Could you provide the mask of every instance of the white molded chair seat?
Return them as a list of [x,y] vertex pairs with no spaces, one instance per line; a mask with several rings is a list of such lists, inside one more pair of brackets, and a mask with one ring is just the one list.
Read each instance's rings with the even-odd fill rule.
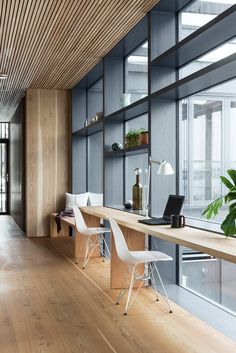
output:
[[[125,311],[125,315],[127,315],[129,306],[131,306],[139,291],[144,283],[150,286],[150,280],[152,279],[154,289],[158,299],[156,280],[154,276],[154,270],[155,270],[160,282],[162,288],[164,293],[163,298],[166,302],[169,307],[169,311],[172,312],[172,311],[165,288],[158,270],[156,263],[159,261],[173,261],[172,257],[162,252],[156,251],[130,251],[127,245],[123,234],[120,228],[113,218],[109,218],[111,228],[114,238],[115,245],[118,257],[120,258],[120,260],[127,264],[127,267],[124,274],[122,288],[118,296],[117,301],[117,305],[126,291],[126,283],[128,279],[128,274],[130,277],[128,294]],[[144,264],[146,263],[150,264],[148,274],[144,272],[141,276],[136,270],[136,266],[140,264]],[[131,298],[131,294],[135,279],[141,281],[136,293],[130,305],[129,304]]]
[[153,262],[154,261],[172,261],[173,259],[173,258],[166,254],[162,252],[156,251],[130,251],[130,253],[135,260],[136,260],[136,264]]
[[[86,248],[83,265],[83,269],[86,266],[91,256],[95,249],[99,247],[100,248],[101,243],[104,243],[105,247],[103,256],[104,254],[105,256],[105,251],[106,249],[109,256],[110,258],[110,253],[109,249],[105,240],[104,233],[110,232],[110,228],[100,227],[87,227],[82,214],[78,207],[73,207],[74,214],[75,218],[75,224],[77,229],[79,233],[85,236],[87,236],[87,241]],[[93,234],[94,235],[99,235],[99,239],[97,240],[92,239]],[[74,262],[78,263],[78,258],[76,258]]]

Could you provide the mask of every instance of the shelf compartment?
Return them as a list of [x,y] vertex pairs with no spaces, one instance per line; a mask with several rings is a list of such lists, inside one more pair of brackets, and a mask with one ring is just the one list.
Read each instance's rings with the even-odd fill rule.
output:
[[147,145],[139,145],[131,148],[127,148],[115,151],[109,151],[105,152],[105,157],[120,157],[134,155],[143,154],[148,153],[149,147],[148,143]]
[[[220,45],[231,39],[235,36],[236,8],[235,4],[211,21],[204,26],[203,26],[181,41],[156,58],[152,60],[152,67],[166,67],[177,68],[181,67],[194,60]],[[215,35],[217,32],[217,36]]]
[[232,79],[236,77],[236,54],[232,54],[232,55],[198,71],[166,87],[155,92],[150,95],[150,99],[167,100],[178,100],[194,94],[224,82]]
[[110,120],[125,121],[129,120],[140,115],[142,115],[148,112],[148,97],[145,97],[123,108],[104,117],[105,122],[106,121]]
[[102,119],[98,121],[85,127],[74,132],[73,135],[84,136],[84,137],[89,136],[93,134],[97,133],[103,130],[103,120],[105,119]]

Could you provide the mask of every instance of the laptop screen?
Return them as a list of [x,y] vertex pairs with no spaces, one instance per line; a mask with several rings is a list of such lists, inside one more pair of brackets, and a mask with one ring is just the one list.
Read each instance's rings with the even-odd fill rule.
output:
[[181,210],[183,205],[184,200],[184,196],[174,195],[169,195],[169,196],[165,209],[163,216],[163,218],[170,218],[171,215],[180,215]]

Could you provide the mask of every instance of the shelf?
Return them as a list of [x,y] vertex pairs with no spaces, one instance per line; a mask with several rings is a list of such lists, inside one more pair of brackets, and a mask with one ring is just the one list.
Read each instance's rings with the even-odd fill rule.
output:
[[144,114],[148,112],[148,96],[145,97],[127,106],[104,117],[105,122],[106,121],[114,119],[114,120],[121,121],[126,121],[138,116]]
[[152,67],[163,67],[178,68],[183,66],[208,52],[222,44],[231,39],[236,35],[235,31],[236,15],[236,5],[233,5],[214,19],[205,25],[201,27],[190,35],[182,40],[152,61]]
[[134,155],[143,154],[148,153],[149,146],[148,144],[146,145],[140,145],[135,147],[123,149],[115,151],[109,151],[105,152],[105,157],[120,157]]
[[103,130],[103,120],[105,119],[102,119],[98,121],[89,125],[86,127],[80,129],[73,133],[73,135],[84,136],[84,137],[89,136],[93,134],[97,133]]
[[236,54],[232,54],[232,55],[198,71],[162,89],[155,92],[150,95],[150,99],[167,100],[178,100],[194,94],[226,81],[232,79],[236,77]]

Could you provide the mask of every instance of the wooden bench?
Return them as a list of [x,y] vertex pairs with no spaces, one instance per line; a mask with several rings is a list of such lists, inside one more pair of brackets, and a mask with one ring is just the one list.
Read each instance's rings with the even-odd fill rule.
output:
[[[86,248],[87,242],[87,237],[77,231],[77,229],[75,225],[75,221],[74,217],[65,217],[61,218],[61,231],[57,233],[56,214],[57,213],[52,213],[50,216],[50,237],[53,238],[64,236],[68,236],[69,238],[70,232],[70,228],[74,229],[75,249],[74,255],[75,259],[76,264],[77,263],[79,258],[84,256]],[[86,223],[88,227],[100,227],[100,218],[96,217],[83,213],[83,216]],[[96,257],[100,256],[100,252],[98,248],[93,252],[94,253],[90,256],[95,257]],[[98,237],[99,236],[95,235],[94,238]]]

